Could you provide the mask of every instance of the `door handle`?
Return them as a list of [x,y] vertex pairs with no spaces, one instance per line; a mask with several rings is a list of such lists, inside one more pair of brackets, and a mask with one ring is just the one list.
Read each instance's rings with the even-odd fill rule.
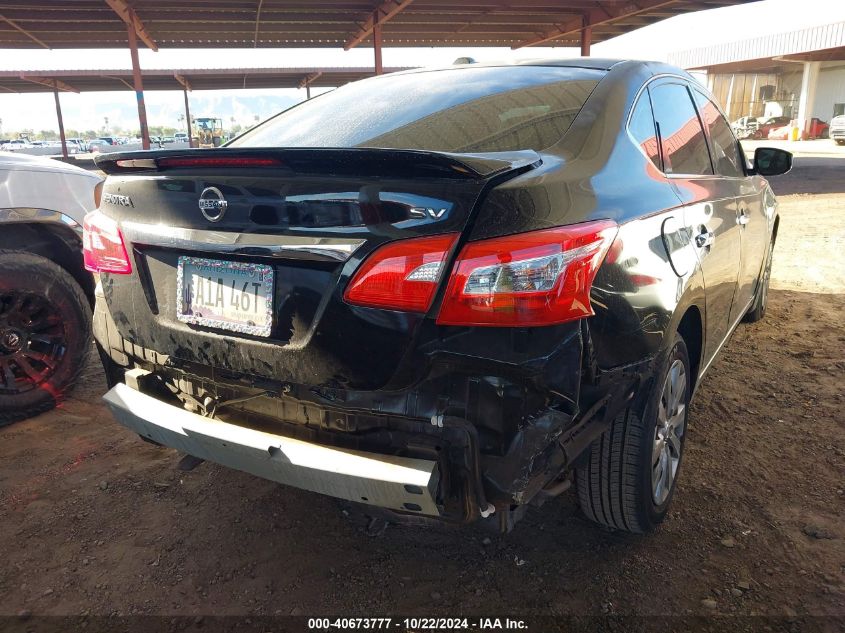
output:
[[709,231],[705,231],[695,236],[695,242],[697,247],[701,248],[705,248],[710,246],[714,243],[715,239],[714,233]]

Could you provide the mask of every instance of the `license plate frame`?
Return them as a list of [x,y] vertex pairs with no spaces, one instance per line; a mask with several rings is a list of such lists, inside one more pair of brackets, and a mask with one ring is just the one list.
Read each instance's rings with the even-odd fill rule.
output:
[[[177,263],[176,316],[178,321],[202,327],[220,329],[261,337],[270,337],[273,325],[273,302],[275,278],[275,271],[271,265],[187,256],[179,256]],[[261,287],[255,288],[250,301],[262,299],[264,303],[263,309],[258,307],[257,319],[253,321],[228,318],[212,311],[205,313],[196,310],[193,293],[197,270],[218,275],[217,280],[222,279],[221,274],[232,280],[232,284],[209,282],[208,291],[221,285],[224,300],[229,295],[230,306],[236,292],[240,293],[239,300],[243,297],[243,291],[235,289],[233,281],[243,279],[247,284],[260,283]],[[186,269],[191,277],[186,283]]]

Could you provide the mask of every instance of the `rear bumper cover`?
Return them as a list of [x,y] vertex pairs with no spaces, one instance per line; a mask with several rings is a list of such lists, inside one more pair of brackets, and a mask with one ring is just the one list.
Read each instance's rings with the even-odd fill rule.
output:
[[405,512],[412,512],[432,516],[440,516],[440,510],[436,502],[439,474],[437,462],[427,460],[389,456],[324,446],[239,426],[201,416],[168,404],[119,383],[103,397],[119,423],[144,437],[194,456],[280,483],[335,497]]

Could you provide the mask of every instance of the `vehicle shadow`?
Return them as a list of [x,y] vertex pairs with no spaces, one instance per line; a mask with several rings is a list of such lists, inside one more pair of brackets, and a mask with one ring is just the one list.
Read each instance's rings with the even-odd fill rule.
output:
[[845,193],[845,156],[811,157],[803,157],[799,156],[794,159],[792,170],[784,175],[768,179],[775,195],[810,194],[832,194]]

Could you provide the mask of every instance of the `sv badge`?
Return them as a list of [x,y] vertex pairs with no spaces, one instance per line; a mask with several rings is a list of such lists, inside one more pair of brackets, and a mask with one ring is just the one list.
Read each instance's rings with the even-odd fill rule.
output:
[[447,208],[438,209],[426,207],[412,207],[410,210],[410,216],[416,218],[435,219],[439,219],[447,213]]

